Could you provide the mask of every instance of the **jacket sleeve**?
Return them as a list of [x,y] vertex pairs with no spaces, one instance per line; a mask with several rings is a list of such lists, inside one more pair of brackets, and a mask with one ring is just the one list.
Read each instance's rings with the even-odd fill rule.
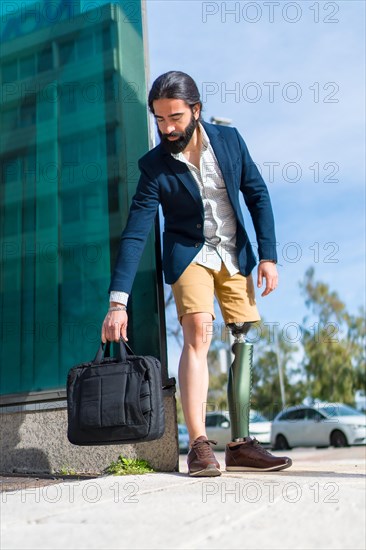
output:
[[250,156],[247,146],[237,130],[235,130],[238,138],[242,160],[242,175],[240,185],[240,190],[242,191],[246,205],[250,213],[255,230],[257,239],[259,260],[265,259],[277,261],[276,242],[274,219],[271,203],[267,187],[257,167]]
[[120,245],[108,292],[115,291],[121,291],[130,294],[133,283],[147,239],[159,206],[159,195],[158,184],[156,179],[150,177],[139,162],[139,166],[141,173],[135,194],[132,201],[126,225],[122,233],[120,241]]

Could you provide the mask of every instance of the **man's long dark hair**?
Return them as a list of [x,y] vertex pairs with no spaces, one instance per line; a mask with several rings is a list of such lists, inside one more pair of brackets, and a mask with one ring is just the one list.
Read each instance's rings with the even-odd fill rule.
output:
[[202,104],[198,88],[194,80],[186,73],[178,71],[170,71],[163,74],[154,81],[148,97],[148,103],[150,111],[154,114],[153,105],[153,101],[160,99],[181,99],[192,109],[194,105],[199,104],[201,114],[202,108]]

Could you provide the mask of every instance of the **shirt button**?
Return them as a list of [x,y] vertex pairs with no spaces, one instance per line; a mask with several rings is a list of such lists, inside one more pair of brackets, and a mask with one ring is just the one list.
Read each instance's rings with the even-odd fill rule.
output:
[[200,245],[200,243],[195,243],[194,247],[195,245],[195,248],[198,248]]
[[202,226],[199,222],[196,226],[196,228],[200,229]]

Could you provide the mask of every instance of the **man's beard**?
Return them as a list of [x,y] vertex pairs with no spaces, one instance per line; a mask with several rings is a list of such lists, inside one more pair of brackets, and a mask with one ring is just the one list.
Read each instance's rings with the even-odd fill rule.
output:
[[[196,128],[198,123],[193,114],[192,115],[191,120],[184,132],[173,132],[169,134],[163,134],[158,128],[158,133],[161,139],[161,142],[166,150],[170,153],[177,154],[183,151],[186,147],[191,139]],[[167,140],[168,135],[170,137],[178,137],[178,139],[171,141]]]

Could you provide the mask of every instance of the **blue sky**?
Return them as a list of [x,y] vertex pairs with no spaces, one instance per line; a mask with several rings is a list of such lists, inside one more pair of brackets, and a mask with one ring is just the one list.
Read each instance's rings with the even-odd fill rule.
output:
[[[316,278],[327,282],[345,302],[350,312],[355,313],[365,302],[365,139],[364,131],[365,113],[364,95],[365,91],[365,5],[364,1],[316,2],[243,2],[214,2],[158,0],[147,0],[148,39],[151,81],[165,71],[175,69],[187,72],[196,80],[204,100],[204,119],[209,122],[211,116],[228,117],[241,133],[269,188],[275,215],[278,247],[280,286],[270,297],[262,298],[257,292],[257,302],[262,316],[267,320],[285,325],[290,322],[301,323],[306,310],[298,285],[306,269],[313,264],[316,271]],[[249,214],[245,214],[250,234],[255,241]],[[170,369],[176,371],[171,360]]]

